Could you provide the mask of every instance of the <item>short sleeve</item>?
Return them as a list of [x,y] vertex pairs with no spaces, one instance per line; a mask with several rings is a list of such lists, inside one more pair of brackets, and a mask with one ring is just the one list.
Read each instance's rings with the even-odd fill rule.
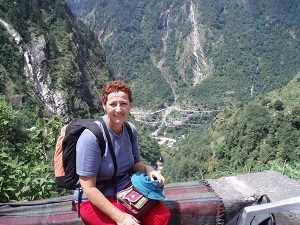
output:
[[99,146],[97,140],[95,136],[92,132],[87,129],[83,131],[83,132],[80,136],[77,142],[76,149],[76,171],[79,176],[96,177],[97,177],[98,172],[101,164],[101,155]]

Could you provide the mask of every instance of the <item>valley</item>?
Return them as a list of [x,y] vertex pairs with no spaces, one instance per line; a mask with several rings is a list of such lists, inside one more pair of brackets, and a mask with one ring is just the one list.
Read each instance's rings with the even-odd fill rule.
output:
[[[165,19],[162,30],[163,29],[161,41],[162,41],[161,58],[158,62],[155,62],[155,57],[151,56],[153,64],[159,69],[161,75],[169,86],[172,91],[174,101],[171,105],[159,110],[144,110],[137,108],[133,109],[131,113],[136,120],[147,126],[154,128],[150,135],[152,137],[157,140],[160,145],[171,148],[176,141],[176,139],[185,137],[185,135],[169,137],[168,130],[176,129],[184,126],[187,127],[198,127],[204,124],[200,122],[192,122],[190,118],[199,117],[209,114],[224,111],[222,110],[212,110],[204,108],[198,109],[190,108],[192,109],[182,109],[179,102],[177,102],[178,97],[176,81],[170,70],[166,64],[167,59],[169,35],[172,31],[170,30],[169,23],[172,18],[170,17],[172,5],[170,5],[163,13]],[[211,73],[210,65],[205,61],[207,60],[204,54],[201,41],[203,38],[203,29],[201,34],[198,27],[202,25],[197,22],[197,13],[193,3],[191,0],[189,19],[192,25],[192,31],[190,35],[190,44],[191,52],[189,53],[194,60],[194,65],[192,65],[194,77],[193,82],[193,86],[197,85]]]
[[184,138],[185,136],[184,134],[176,137],[172,136],[169,132],[176,129],[184,127],[190,129],[196,128],[203,125],[203,122],[199,122],[192,120],[195,118],[214,115],[224,110],[220,109],[210,109],[206,108],[194,109],[183,109],[177,104],[175,104],[155,111],[142,109],[138,108],[132,108],[131,113],[135,119],[137,121],[150,128],[151,132],[150,136],[159,141],[158,143],[166,147],[172,147],[176,140],[180,138]]

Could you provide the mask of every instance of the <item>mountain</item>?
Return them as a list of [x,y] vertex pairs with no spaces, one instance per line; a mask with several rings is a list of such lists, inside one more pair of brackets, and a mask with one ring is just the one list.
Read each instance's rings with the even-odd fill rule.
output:
[[12,104],[16,108],[28,108],[36,112],[40,115],[56,114],[69,117],[86,117],[97,112],[101,109],[98,102],[100,91],[106,81],[113,79],[108,67],[104,53],[94,33],[82,23],[74,18],[63,0],[48,0],[14,1],[2,0],[0,10],[0,88],[0,95],[4,95]]
[[130,0],[66,1],[80,20],[74,18],[63,0],[42,0],[16,1],[0,0],[0,156],[1,202],[30,200],[61,195],[61,190],[57,190],[54,182],[52,162],[53,146],[65,118],[82,117],[97,117],[101,114],[98,97],[105,81],[121,77],[130,82],[134,90],[134,103],[137,107],[132,111],[138,129],[142,158],[154,165],[159,157],[161,147],[147,135],[152,131],[153,136],[164,135],[163,141],[171,141],[161,152],[164,160],[163,169],[169,182],[221,176],[234,173],[244,173],[272,168],[284,172],[290,177],[300,180],[299,149],[300,138],[299,117],[299,59],[299,2],[294,0],[284,1],[275,0],[271,1],[244,0],[218,1],[207,0],[195,1],[176,0],[158,1]]
[[173,143],[172,147],[166,146],[162,152],[164,159],[164,172],[169,182],[174,182],[207,178],[271,169],[284,170],[291,178],[300,179],[299,168],[299,144],[300,139],[299,120],[300,28],[300,2],[295,0],[287,1],[274,0],[270,1],[245,0],[217,1],[210,0],[190,1],[183,0],[153,1],[134,0],[130,1],[111,0],[93,1],[77,0],[66,0],[73,13],[96,33],[107,55],[107,59],[115,75],[129,81],[133,86],[136,98],[135,103],[139,109],[133,112],[135,118],[148,127],[147,132],[151,131],[154,137],[160,134],[177,140],[169,139]]
[[300,71],[300,44],[299,40],[300,30],[300,2],[296,0],[285,1],[275,0],[270,1],[246,0],[217,1],[211,0],[169,0],[165,1],[127,0],[66,0],[73,13],[96,33],[107,55],[107,60],[115,76],[128,80],[132,84],[135,94],[135,105],[140,108],[155,109],[162,109],[168,106],[176,105],[186,110],[206,108],[213,109],[225,109],[250,100],[254,97],[285,85]]

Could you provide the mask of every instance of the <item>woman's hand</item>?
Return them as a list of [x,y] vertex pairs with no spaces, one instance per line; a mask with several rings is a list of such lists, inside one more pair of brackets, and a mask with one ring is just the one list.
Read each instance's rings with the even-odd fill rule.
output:
[[140,223],[140,221],[133,216],[129,214],[125,213],[122,213],[122,214],[119,218],[115,220],[117,224],[118,225],[139,225]]
[[163,186],[165,181],[165,179],[161,174],[159,171],[154,170],[151,166],[145,165],[145,171],[148,176],[149,176],[152,181],[154,180],[158,180],[159,186]]
[[160,172],[155,170],[152,166],[148,165],[146,165],[140,161],[140,162],[135,163],[135,164],[132,169],[133,169],[133,171],[146,173],[147,177],[148,175],[152,181],[155,180],[157,180],[159,184],[159,186],[163,186],[165,181],[165,179],[160,173]]

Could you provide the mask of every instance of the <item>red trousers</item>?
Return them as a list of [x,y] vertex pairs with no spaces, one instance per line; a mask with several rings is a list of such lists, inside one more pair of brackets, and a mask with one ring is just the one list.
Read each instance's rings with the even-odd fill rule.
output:
[[[116,225],[116,222],[114,221],[96,207],[88,201],[86,202],[82,202],[80,205],[80,214],[84,222],[89,225]],[[141,223],[141,225],[168,225],[170,218],[170,213],[168,208],[164,203],[160,202],[159,202],[139,219]],[[118,202],[117,204],[117,200],[112,198],[109,198],[109,200],[113,205],[119,209],[124,212],[126,212]]]

